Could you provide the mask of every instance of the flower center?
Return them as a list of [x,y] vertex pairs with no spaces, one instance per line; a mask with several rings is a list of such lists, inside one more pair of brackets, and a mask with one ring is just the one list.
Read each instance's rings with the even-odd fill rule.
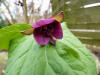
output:
[[51,32],[53,32],[53,29],[51,25],[45,25],[47,26],[43,26],[40,28],[40,32],[41,32],[46,36],[51,37]]

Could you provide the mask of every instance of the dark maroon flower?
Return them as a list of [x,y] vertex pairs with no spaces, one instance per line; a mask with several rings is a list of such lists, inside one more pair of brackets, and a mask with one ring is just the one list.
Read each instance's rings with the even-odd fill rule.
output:
[[57,21],[53,19],[46,19],[44,20],[40,20],[35,23],[32,27],[34,28],[34,30],[33,34],[35,39],[38,44],[43,45],[47,44],[53,36],[54,38],[58,39],[62,39],[63,35],[62,28],[61,29],[61,24]]
[[45,45],[50,42],[51,43],[55,45],[55,41],[54,38],[57,39],[62,39],[63,37],[63,33],[60,22],[62,22],[64,17],[63,12],[61,12],[61,13],[48,19],[40,20],[39,20],[32,25],[32,27],[27,30],[26,30],[23,32],[22,33],[26,35],[29,35],[33,33],[34,37],[36,41],[39,45]]

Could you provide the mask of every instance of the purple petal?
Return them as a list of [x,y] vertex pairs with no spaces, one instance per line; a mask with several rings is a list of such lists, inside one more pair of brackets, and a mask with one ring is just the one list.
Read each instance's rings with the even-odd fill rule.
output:
[[41,45],[45,45],[46,44],[50,41],[50,37],[45,36],[42,32],[38,31],[38,29],[35,29],[33,35],[34,33],[34,37],[37,43]]
[[36,22],[36,23],[31,26],[34,28],[36,28],[47,25],[48,24],[52,23],[56,20],[52,19],[43,19],[45,20],[40,20]]
[[56,21],[53,23],[52,22],[53,28],[52,36],[56,38],[57,39],[62,39],[63,37],[63,31],[60,23]]

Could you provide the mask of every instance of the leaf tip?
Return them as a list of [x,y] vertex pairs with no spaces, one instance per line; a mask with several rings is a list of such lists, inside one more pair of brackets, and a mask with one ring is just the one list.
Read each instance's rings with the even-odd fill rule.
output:
[[34,29],[32,27],[28,29],[20,32],[23,34],[26,35],[31,35],[33,33]]
[[64,18],[64,12],[62,11],[57,15],[50,18],[57,20],[59,22],[63,22]]

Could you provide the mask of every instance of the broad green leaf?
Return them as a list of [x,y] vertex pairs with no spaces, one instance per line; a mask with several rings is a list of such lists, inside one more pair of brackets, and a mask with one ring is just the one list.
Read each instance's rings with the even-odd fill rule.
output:
[[17,39],[12,41],[10,45],[9,52],[9,57],[7,66],[5,75],[97,75],[96,68],[96,66],[92,55],[91,54],[79,40],[70,32],[68,28],[66,28],[66,24],[64,23],[62,24],[63,28],[64,36],[62,40],[57,40],[56,45],[57,46],[53,46],[49,44],[48,44],[45,46],[40,46],[35,42],[33,37],[32,35],[28,36],[24,36],[23,38]]
[[30,25],[26,24],[15,24],[7,27],[3,27],[5,28],[0,29],[0,49],[8,49],[9,48],[9,44],[11,40],[16,38],[24,36],[20,33],[20,32],[30,27]]

